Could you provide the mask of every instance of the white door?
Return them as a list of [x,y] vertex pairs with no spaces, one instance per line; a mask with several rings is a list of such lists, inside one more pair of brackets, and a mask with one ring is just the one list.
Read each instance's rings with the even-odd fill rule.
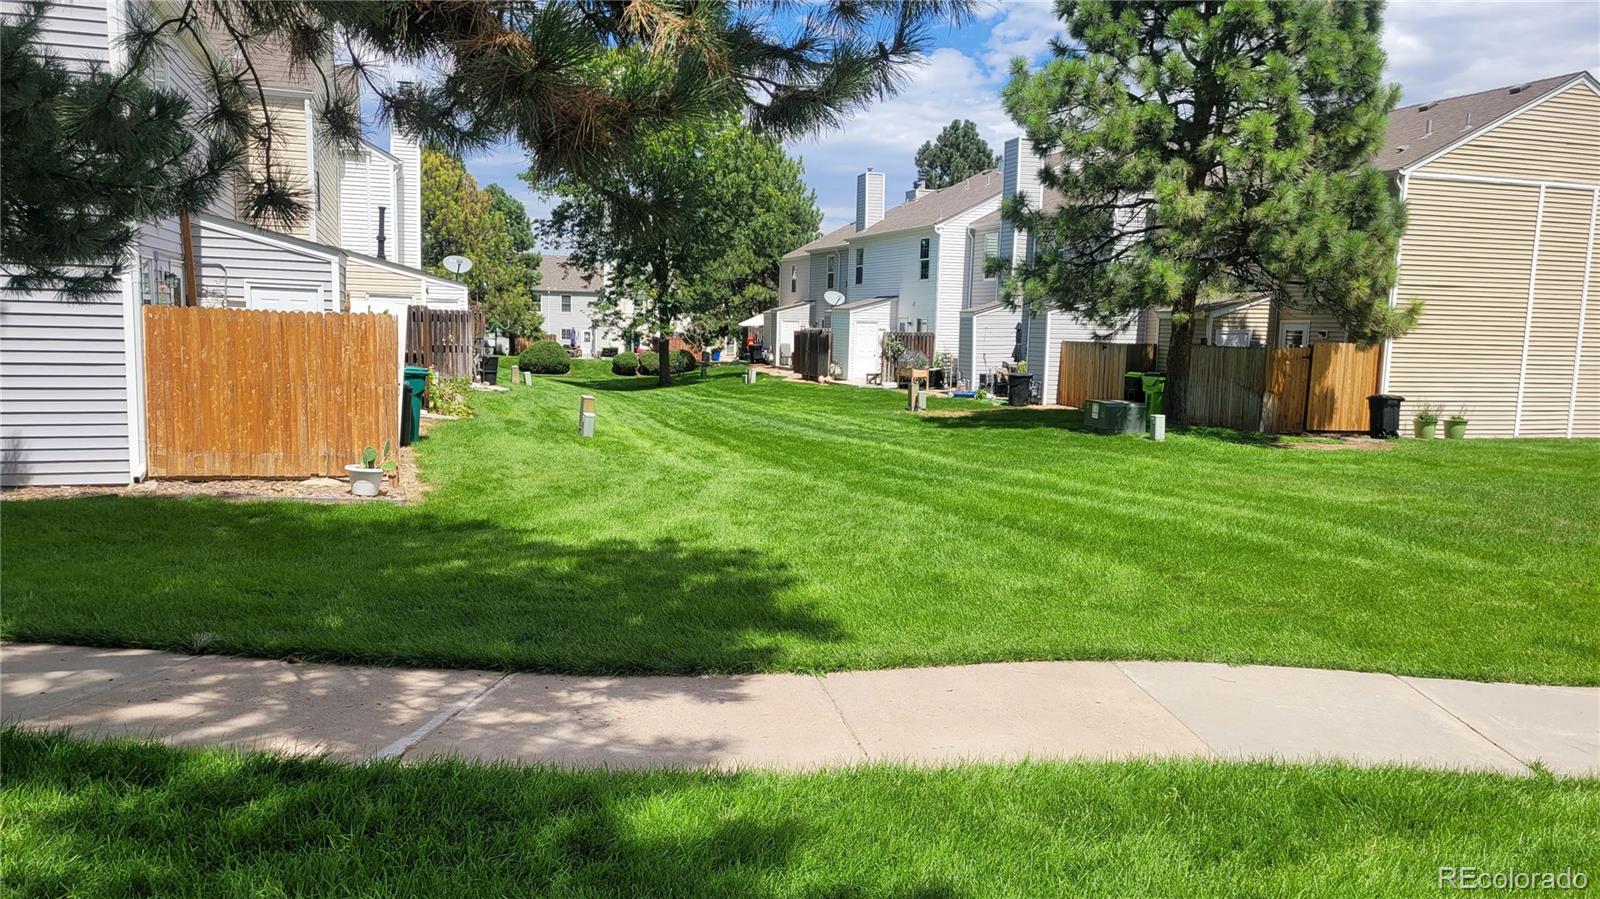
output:
[[322,287],[318,285],[291,285],[253,284],[248,287],[246,306],[250,309],[297,312],[324,312]]
[[777,329],[778,333],[777,348],[779,358],[778,365],[783,366],[791,366],[795,335],[800,323],[792,319],[779,321]]
[[[881,322],[873,321],[866,321],[852,324],[851,345],[851,370],[848,374],[848,379],[854,381],[865,381],[868,375],[876,373],[881,366],[880,360],[882,337],[885,328]],[[860,343],[855,342],[859,336]]]

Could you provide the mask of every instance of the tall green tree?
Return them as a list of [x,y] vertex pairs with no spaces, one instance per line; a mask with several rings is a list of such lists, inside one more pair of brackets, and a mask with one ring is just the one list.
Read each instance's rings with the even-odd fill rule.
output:
[[136,237],[139,222],[201,208],[223,189],[242,156],[246,134],[241,108],[230,106],[231,115],[204,120],[185,96],[152,86],[147,77],[156,58],[152,48],[135,48],[124,68],[74,73],[39,44],[43,3],[0,25],[0,134],[4,134],[0,176],[0,249],[9,264],[10,287],[20,290],[59,290],[73,298],[111,290],[123,273],[123,256]]
[[[48,281],[101,248],[114,260],[131,243],[141,216],[198,208],[219,179],[240,187],[242,218],[282,227],[308,216],[307,191],[283,166],[289,142],[275,138],[263,71],[286,67],[324,85],[314,117],[330,139],[353,147],[363,131],[358,99],[334,64],[343,61],[384,117],[419,139],[458,155],[510,139],[522,144],[540,178],[600,169],[665,128],[741,112],[756,129],[784,138],[836,126],[867,104],[896,90],[930,45],[932,27],[970,19],[972,0],[826,0],[813,5],[692,0],[569,0],[565,2],[424,0],[188,0],[129,17],[129,72],[107,72],[85,90],[68,97],[63,83],[39,95],[40,74],[5,85],[7,154],[4,207],[17,226],[3,250],[7,262]],[[148,104],[137,77],[160,46],[191,38],[218,51],[203,71],[191,118]],[[424,83],[393,82],[384,75],[391,60],[435,73]],[[196,134],[215,140],[179,171],[156,171],[162,159],[176,163],[195,155],[177,144]],[[123,192],[130,200],[84,209],[85,186]],[[43,130],[47,107],[61,119],[57,131]],[[7,35],[6,50],[28,44]]]
[[982,138],[974,122],[967,120],[954,120],[942,130],[935,140],[922,144],[915,156],[919,180],[926,188],[939,189],[953,185],[997,166],[999,161],[989,144]]
[[532,251],[535,245],[535,237],[532,222],[523,203],[508,193],[504,188],[497,184],[490,184],[484,189],[489,194],[491,211],[500,215],[508,238],[514,251],[524,253]]
[[733,114],[720,121],[678,126],[651,137],[606,173],[591,172],[587,178],[535,181],[542,190],[560,199],[543,228],[548,237],[571,248],[571,263],[591,273],[606,269],[605,318],[625,332],[644,332],[657,339],[662,385],[671,382],[667,337],[681,330],[703,341],[727,336],[741,319],[775,299],[778,261],[785,252],[815,236],[821,220],[814,193],[803,184],[801,164],[786,156],[775,139],[753,133]]
[[1236,0],[1121,2],[1063,0],[1056,5],[1070,39],[1036,72],[1018,58],[1003,95],[1006,108],[1040,152],[1058,151],[1068,163],[1044,166],[1040,181],[1072,202],[1048,213],[1012,197],[1002,204],[1005,220],[1033,235],[1039,250],[1006,278],[1007,295],[1034,308],[1054,306],[1108,325],[1153,305],[1173,308],[1165,411],[1175,427],[1187,423],[1186,391],[1197,300],[1209,292],[1258,292],[1332,314],[1355,340],[1369,343],[1404,333],[1415,322],[1419,307],[1388,305],[1404,212],[1383,175],[1367,163],[1380,147],[1399,90],[1382,82],[1381,3]]
[[[537,335],[542,326],[536,290],[540,278],[539,255],[531,252],[531,228],[522,204],[509,196],[497,203],[494,192],[480,189],[460,159],[433,148],[424,148],[422,155],[422,261],[426,269],[446,277],[458,277],[468,285],[471,300],[484,312],[487,326],[507,334],[525,336]],[[440,262],[447,255],[461,255],[473,261],[472,269],[459,276],[445,272]],[[528,243],[519,250],[517,240],[526,231]]]

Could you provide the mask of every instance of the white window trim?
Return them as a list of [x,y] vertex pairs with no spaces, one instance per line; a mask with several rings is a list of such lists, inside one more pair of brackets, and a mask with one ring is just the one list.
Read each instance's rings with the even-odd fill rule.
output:
[[1300,348],[1308,348],[1311,344],[1311,320],[1300,320],[1281,321],[1278,336],[1278,348],[1290,348],[1286,339],[1286,334],[1291,330],[1301,330],[1305,336]]
[[1547,188],[1541,185],[1539,191],[1529,275],[1529,282],[1526,304],[1524,330],[1521,351],[1513,427],[1513,437],[1519,436],[1523,413],[1527,366],[1530,347],[1540,247],[1542,235],[1542,221],[1546,198]]

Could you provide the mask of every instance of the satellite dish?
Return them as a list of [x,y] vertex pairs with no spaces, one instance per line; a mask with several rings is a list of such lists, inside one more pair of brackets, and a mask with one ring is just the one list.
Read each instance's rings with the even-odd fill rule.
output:
[[442,264],[445,269],[455,274],[463,274],[471,269],[473,265],[470,259],[459,255],[448,255],[442,260]]
[[841,292],[834,290],[828,290],[823,295],[824,301],[830,306],[838,306],[844,303],[846,299],[845,295]]

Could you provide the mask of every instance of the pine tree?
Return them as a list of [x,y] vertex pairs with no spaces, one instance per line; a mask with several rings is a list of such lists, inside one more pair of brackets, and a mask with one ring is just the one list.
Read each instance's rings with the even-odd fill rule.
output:
[[146,77],[155,55],[135,50],[126,69],[114,72],[98,66],[80,75],[40,48],[39,34],[44,5],[39,3],[17,18],[0,24],[0,131],[4,136],[4,158],[0,170],[0,239],[12,290],[58,290],[72,299],[112,290],[124,272],[123,256],[136,237],[136,223],[203,207],[224,185],[241,158],[244,134],[238,118],[212,117],[210,130],[195,128],[198,112],[183,96],[151,86]]
[[953,185],[997,166],[999,162],[990,145],[980,136],[976,124],[969,120],[955,120],[945,127],[934,141],[924,143],[915,155],[919,181],[926,188],[939,189]]
[[1385,58],[1380,45],[1382,3],[1291,0],[1284,2],[1066,0],[1058,5],[1071,39],[1037,72],[1018,59],[1004,94],[1004,105],[1040,152],[1060,154],[1041,170],[1040,180],[1068,202],[1050,213],[1011,197],[1002,204],[1005,219],[1034,236],[1038,251],[1006,278],[1006,295],[1033,308],[1053,306],[1108,325],[1155,305],[1173,309],[1165,411],[1174,427],[1187,423],[1186,388],[1197,301],[1210,293],[1259,293],[1335,316],[1353,339],[1367,344],[1406,332],[1420,312],[1414,303],[1395,310],[1388,303],[1404,212],[1383,175],[1368,163],[1381,144],[1398,90],[1381,82]]

